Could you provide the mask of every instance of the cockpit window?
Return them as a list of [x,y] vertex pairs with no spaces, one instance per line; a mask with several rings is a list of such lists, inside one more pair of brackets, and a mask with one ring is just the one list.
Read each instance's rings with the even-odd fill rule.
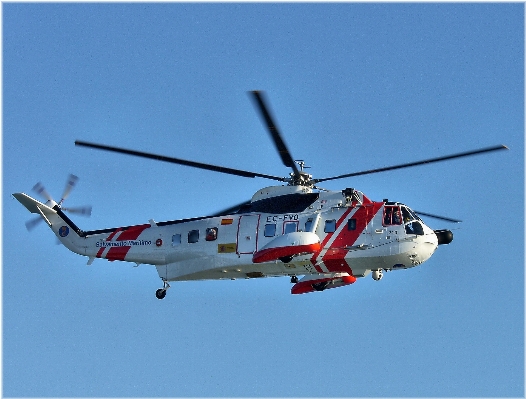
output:
[[412,210],[408,208],[409,212],[414,216],[414,219],[421,221],[423,220]]
[[402,222],[400,210],[400,206],[386,206],[388,205],[384,206],[384,212],[383,223],[385,226],[390,225],[400,225]]
[[402,207],[402,212],[403,222],[406,223],[411,222],[409,221],[414,220],[414,218],[406,207]]
[[406,233],[409,234],[424,235],[424,231],[422,226],[420,222],[416,221],[409,223],[405,226]]
[[414,220],[422,221],[421,220],[416,213],[409,208],[404,206],[401,207],[402,211],[402,215],[403,221],[404,224]]

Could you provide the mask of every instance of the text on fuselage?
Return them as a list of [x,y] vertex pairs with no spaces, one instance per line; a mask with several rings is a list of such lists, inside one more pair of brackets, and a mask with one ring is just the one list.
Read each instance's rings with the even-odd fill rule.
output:
[[269,223],[281,221],[296,221],[300,220],[298,214],[286,214],[282,215],[279,215],[267,216],[266,222]]

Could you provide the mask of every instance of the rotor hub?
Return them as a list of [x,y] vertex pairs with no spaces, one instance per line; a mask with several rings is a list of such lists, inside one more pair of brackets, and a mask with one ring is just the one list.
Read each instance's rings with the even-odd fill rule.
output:
[[292,186],[305,186],[312,187],[313,185],[312,179],[312,175],[304,172],[300,172],[296,173],[290,173],[290,179],[288,179],[289,185]]

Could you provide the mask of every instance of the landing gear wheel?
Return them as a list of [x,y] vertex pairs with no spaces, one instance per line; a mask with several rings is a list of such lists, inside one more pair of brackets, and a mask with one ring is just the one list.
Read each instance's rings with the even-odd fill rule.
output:
[[166,295],[166,292],[169,287],[170,289],[170,285],[164,280],[163,281],[163,288],[156,290],[156,296],[159,300],[163,299]]
[[296,276],[291,276],[291,283],[295,284],[298,283],[298,277]]
[[292,261],[293,257],[294,256],[284,256],[286,257],[282,257],[278,259],[284,263],[288,263]]
[[372,278],[376,281],[378,281],[382,279],[383,275],[383,271],[380,269],[378,270],[374,270],[372,273]]

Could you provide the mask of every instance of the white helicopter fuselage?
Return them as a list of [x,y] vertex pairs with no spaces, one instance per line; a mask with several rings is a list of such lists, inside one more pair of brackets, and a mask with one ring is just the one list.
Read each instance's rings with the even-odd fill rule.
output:
[[[56,203],[40,182],[32,189],[48,201],[45,205],[23,193],[12,194],[31,212],[38,214],[44,219],[64,245],[74,252],[88,257],[88,265],[98,258],[102,259],[154,265],[163,283],[163,288],[156,290],[156,298],[163,299],[171,281],[261,278],[275,276],[291,276],[292,294],[300,294],[345,286],[370,273],[375,281],[382,279],[383,271],[410,268],[421,264],[431,257],[439,245],[448,244],[454,239],[451,230],[433,230],[426,226],[416,213],[402,203],[385,201],[373,202],[361,192],[351,188],[340,191],[329,191],[317,187],[322,182],[435,163],[508,149],[504,144],[406,163],[316,179],[305,171],[305,162],[293,158],[271,114],[262,91],[250,91],[250,95],[284,166],[292,170],[289,177],[276,176],[102,144],[76,140],[74,145],[247,178],[262,178],[287,183],[287,186],[271,186],[258,191],[249,202],[214,216],[159,222],[150,219],[146,224],[83,232],[62,211],[74,212],[74,208],[62,208],[62,204],[78,180],[77,176],[71,174],[60,201]],[[418,212],[422,215],[455,223],[459,220]],[[76,208],[76,213],[91,214],[91,207]],[[31,221],[25,224],[29,231],[35,223]]]
[[[83,232],[65,215],[56,203],[43,204],[21,192],[13,195],[33,213],[40,213],[63,244],[73,252],[88,257],[88,265],[98,258],[109,260],[154,265],[163,281],[239,279],[279,276],[306,276],[299,283],[300,292],[295,293],[312,292],[312,281],[323,281],[332,283],[334,287],[349,284],[373,271],[373,278],[380,279],[382,271],[410,268],[419,265],[431,257],[439,243],[439,235],[423,223],[414,212],[402,204],[386,202],[373,202],[357,190],[329,191],[313,192],[312,188],[303,186],[275,186],[260,190],[253,196],[252,201],[233,214],[162,222],[150,221],[146,224]],[[302,285],[308,285],[307,292]]]

